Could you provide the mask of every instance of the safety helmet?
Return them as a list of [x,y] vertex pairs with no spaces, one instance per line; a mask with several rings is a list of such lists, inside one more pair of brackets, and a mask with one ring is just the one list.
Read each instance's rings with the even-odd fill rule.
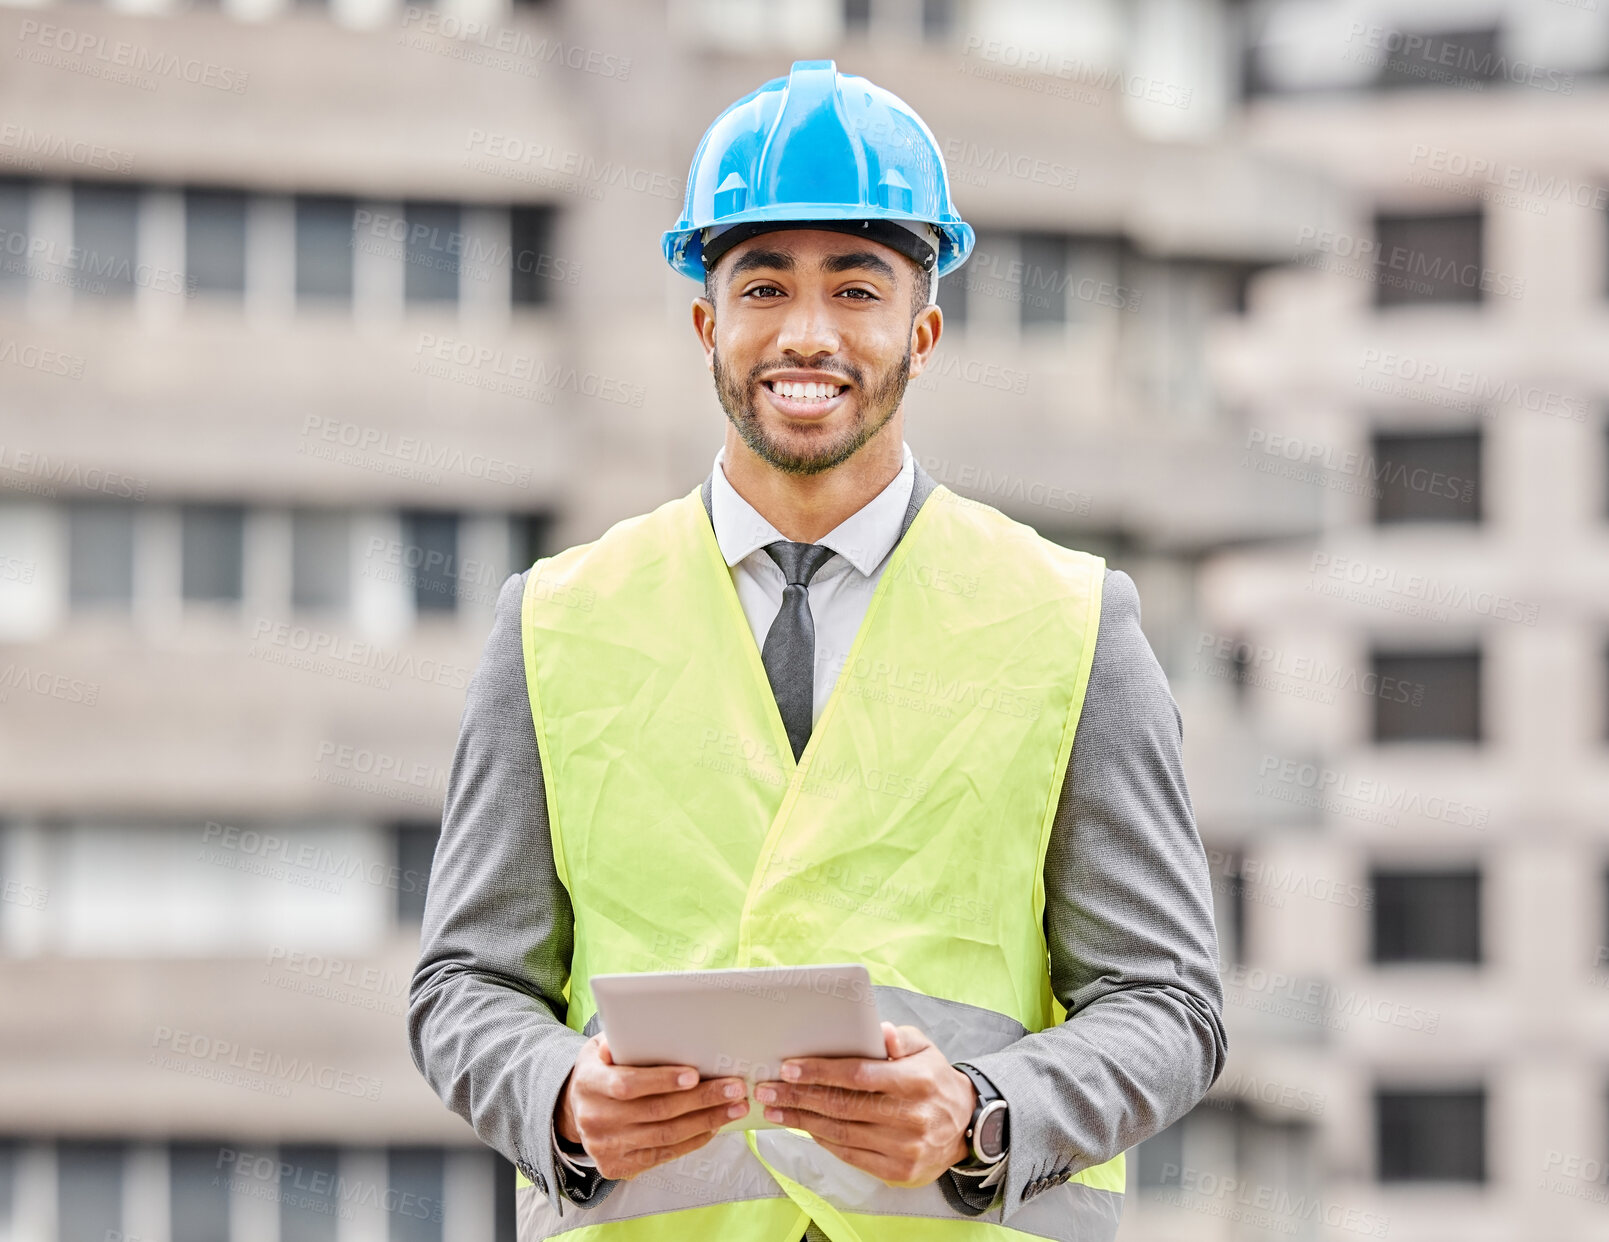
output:
[[834,60],[794,61],[788,77],[772,79],[726,108],[706,132],[692,159],[682,216],[662,237],[662,249],[672,268],[699,281],[726,250],[758,233],[802,225],[868,237],[901,251],[940,277],[966,261],[976,236],[951,205],[946,168],[936,139],[917,113],[895,95],[864,78],[838,72]]

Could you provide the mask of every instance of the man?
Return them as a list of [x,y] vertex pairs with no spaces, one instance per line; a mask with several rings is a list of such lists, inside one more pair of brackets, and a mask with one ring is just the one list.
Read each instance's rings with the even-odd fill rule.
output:
[[[706,283],[691,318],[730,426],[701,487],[509,579],[466,705],[429,892],[408,1021],[416,1063],[444,1101],[520,1168],[520,1242],[576,1231],[601,1238],[872,1239],[977,1236],[1111,1239],[1122,1207],[1124,1151],[1192,1108],[1220,1073],[1226,1052],[1207,870],[1181,771],[1181,718],[1143,633],[1130,579],[932,481],[903,442],[903,392],[931,360],[943,328],[931,281],[965,261],[974,235],[951,209],[942,159],[927,127],[895,96],[826,62],[805,62],[725,110],[698,147],[683,218],[664,238],[668,261]],[[752,1091],[776,1129],[727,1130],[750,1107],[743,1079],[612,1063],[587,981],[602,972],[863,961],[876,988],[888,1060],[804,1057]]]

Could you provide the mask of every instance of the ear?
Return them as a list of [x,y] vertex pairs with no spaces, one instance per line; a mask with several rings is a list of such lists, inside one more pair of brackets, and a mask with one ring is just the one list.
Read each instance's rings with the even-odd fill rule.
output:
[[713,369],[713,363],[715,343],[715,308],[707,298],[700,296],[692,300],[691,311],[694,331],[705,353],[707,369]]

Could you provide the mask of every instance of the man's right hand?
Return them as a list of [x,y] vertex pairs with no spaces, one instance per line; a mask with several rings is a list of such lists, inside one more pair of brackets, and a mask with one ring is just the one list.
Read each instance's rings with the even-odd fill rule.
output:
[[588,1039],[562,1089],[554,1118],[559,1137],[583,1147],[605,1178],[630,1180],[639,1174],[704,1146],[720,1127],[750,1111],[745,1080],[737,1076],[699,1081],[694,1066],[620,1066],[613,1063],[601,1032]]

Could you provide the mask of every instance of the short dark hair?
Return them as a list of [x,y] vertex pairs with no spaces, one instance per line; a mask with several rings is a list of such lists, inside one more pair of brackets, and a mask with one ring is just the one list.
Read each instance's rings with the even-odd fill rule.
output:
[[[922,268],[907,259],[907,267],[915,273],[911,312],[913,323],[916,316],[929,302],[932,292],[932,272],[928,269]],[[706,266],[704,281],[704,293],[707,300],[714,304],[715,300],[714,272]],[[716,259],[716,270],[720,265],[720,259]]]

